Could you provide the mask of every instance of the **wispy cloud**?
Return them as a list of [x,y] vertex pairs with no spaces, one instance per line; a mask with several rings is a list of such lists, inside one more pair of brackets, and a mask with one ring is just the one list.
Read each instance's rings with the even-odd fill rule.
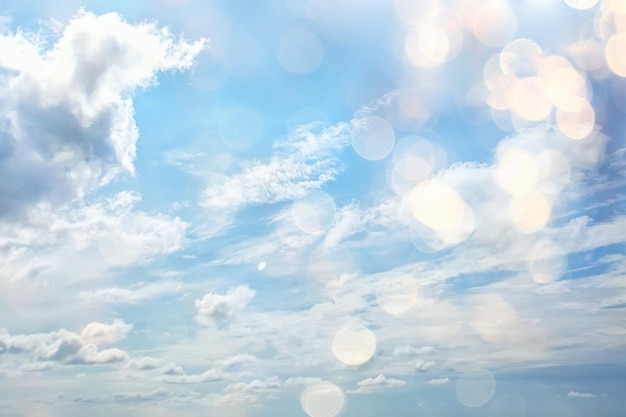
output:
[[208,208],[226,208],[235,209],[248,205],[270,204],[302,197],[310,190],[321,188],[327,182],[333,180],[343,168],[337,153],[349,144],[349,126],[343,122],[334,126],[313,128],[309,125],[299,126],[286,141],[278,142],[275,146],[276,152],[269,160],[262,162],[255,161],[244,166],[240,172],[222,180],[218,180],[210,184],[204,191],[200,201],[201,205]]
[[441,378],[437,378],[428,380],[427,383],[431,385],[441,385],[446,384],[449,380],[449,378],[448,377],[445,377]]
[[569,397],[582,398],[593,398],[597,397],[597,395],[590,393],[584,393],[575,391],[571,391],[567,393],[568,398]]

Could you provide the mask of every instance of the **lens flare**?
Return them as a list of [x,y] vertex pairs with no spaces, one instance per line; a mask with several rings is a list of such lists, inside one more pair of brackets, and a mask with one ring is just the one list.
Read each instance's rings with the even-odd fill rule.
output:
[[566,253],[561,246],[550,240],[543,240],[535,244],[531,251],[528,262],[528,267],[534,281],[542,284],[554,282],[560,278],[567,268],[567,258]]
[[496,176],[498,183],[503,190],[509,194],[514,196],[524,194],[532,190],[538,182],[538,168],[535,160],[531,154],[521,149],[512,149],[501,154],[498,159],[496,165]]
[[552,206],[551,202],[547,198],[543,193],[536,191],[531,192],[515,198],[511,202],[509,210],[510,219],[514,227],[519,231],[527,234],[534,233],[544,228],[550,218]]
[[300,401],[303,409],[310,417],[334,417],[340,414],[344,407],[345,403],[345,396],[342,390],[336,385],[327,381],[323,381],[307,386],[302,393]]
[[338,360],[348,365],[355,366],[363,364],[369,361],[374,355],[376,348],[376,339],[374,335],[370,330],[363,326],[357,325],[345,327],[338,331],[334,337],[332,347],[334,354]]
[[458,227],[463,219],[464,209],[464,202],[456,191],[441,182],[437,180],[428,180],[422,182],[417,186],[413,190],[408,197],[411,210],[416,219],[425,225],[436,231],[441,232],[450,231]]
[[385,158],[392,151],[395,141],[395,134],[393,128],[385,119],[375,116],[353,120],[353,125],[351,133],[351,139],[352,145],[357,154],[363,158],[369,160],[379,160]]
[[479,407],[489,402],[494,395],[496,384],[493,374],[487,370],[483,369],[473,370],[462,375],[457,382],[456,387],[456,397],[460,403],[468,407]]
[[420,303],[422,296],[420,292],[416,280],[409,276],[403,276],[390,279],[386,279],[377,287],[376,296],[377,301],[380,307],[386,312],[393,315],[400,315],[407,312]]
[[301,199],[295,201],[292,206],[292,218],[296,226],[306,233],[312,234],[321,232],[329,228],[333,221],[336,209],[334,201],[329,195],[321,191],[312,191],[309,195]]

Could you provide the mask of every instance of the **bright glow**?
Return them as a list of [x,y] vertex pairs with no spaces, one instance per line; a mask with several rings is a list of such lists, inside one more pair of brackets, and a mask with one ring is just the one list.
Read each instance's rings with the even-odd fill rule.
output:
[[532,190],[535,186],[538,180],[538,168],[534,158],[531,154],[521,149],[512,149],[500,155],[497,161],[496,170],[496,177],[501,188],[510,195],[519,195],[524,194]]
[[503,46],[513,38],[517,29],[517,20],[514,14],[510,8],[505,2],[496,1],[492,1],[484,4],[475,11],[472,17],[471,23],[473,32],[479,41],[485,45],[491,47],[496,47]]
[[468,407],[479,407],[490,401],[495,391],[496,382],[491,372],[484,369],[480,369],[464,373],[457,382],[456,389],[456,397],[460,403]]
[[564,0],[567,5],[575,9],[582,10],[590,9],[591,8],[595,6],[598,2],[598,0]]
[[519,197],[514,198],[511,203],[509,211],[511,221],[517,230],[523,233],[534,233],[544,228],[550,218],[552,206],[551,203],[544,194],[536,191],[532,191]]
[[539,77],[525,77],[517,81],[513,87],[512,108],[521,118],[532,121],[538,121],[547,118],[551,111],[552,106],[545,83]]
[[563,154],[554,150],[543,150],[538,155],[536,159],[540,180],[538,187],[539,190],[545,193],[554,194],[562,190],[569,181],[570,177],[570,167],[569,162]]
[[376,339],[374,335],[370,330],[363,326],[357,325],[345,327],[338,331],[334,337],[332,347],[334,354],[338,360],[348,365],[354,366],[363,364],[369,361],[374,355],[376,348]]
[[301,395],[300,401],[303,409],[310,417],[334,417],[340,414],[344,407],[345,401],[345,396],[342,390],[336,385],[327,381],[323,381],[307,386]]
[[409,0],[394,0],[394,5],[395,11],[399,19],[410,25],[415,25],[421,22],[428,20],[434,16],[438,10],[438,6],[439,0],[423,0],[419,1]]
[[265,261],[261,261],[258,265],[257,267],[258,271],[263,271],[266,267],[266,263]]
[[376,298],[379,305],[386,312],[393,315],[400,315],[409,311],[422,300],[422,295],[419,290],[416,281],[412,277],[406,276],[389,279],[385,279],[378,287],[376,293]]
[[409,202],[411,210],[416,219],[425,225],[436,231],[450,231],[458,227],[463,218],[464,208],[464,202],[455,191],[441,182],[436,180],[428,180],[421,183],[413,189],[409,196]]
[[312,191],[309,195],[301,199],[295,201],[292,206],[292,218],[297,227],[307,233],[319,233],[329,228],[333,221],[336,209],[334,201],[329,195],[321,191]]
[[587,137],[592,132],[595,122],[595,113],[593,108],[585,99],[578,97],[570,97],[571,104],[570,107],[579,109],[575,111],[566,111],[559,109],[557,110],[556,119],[558,127],[563,134],[572,139],[582,139]]
[[361,119],[353,120],[353,127],[351,133],[351,137],[352,145],[357,154],[363,158],[369,160],[379,160],[385,158],[392,151],[395,141],[395,134],[393,129],[389,123],[384,119],[376,116],[372,116]]
[[526,77],[535,75],[543,57],[543,53],[540,47],[534,41],[527,39],[516,39],[507,44],[503,49],[500,55],[500,63],[503,73],[509,75],[513,75],[519,77]]
[[613,35],[606,44],[605,54],[607,63],[610,69],[616,74],[622,77],[626,77],[626,55],[624,52],[626,49],[626,32]]

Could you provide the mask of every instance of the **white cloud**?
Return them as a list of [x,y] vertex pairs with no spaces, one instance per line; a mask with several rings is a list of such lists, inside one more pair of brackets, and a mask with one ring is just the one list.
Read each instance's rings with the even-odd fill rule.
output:
[[341,123],[335,126],[323,128],[318,132],[311,131],[311,126],[305,125],[296,129],[288,139],[275,145],[277,153],[265,162],[254,162],[243,167],[242,171],[229,177],[214,181],[204,190],[200,204],[208,208],[237,208],[251,204],[269,204],[303,197],[309,190],[318,189],[327,182],[333,180],[341,170],[341,164],[336,153],[349,144],[348,124]]
[[92,343],[98,346],[114,343],[126,337],[126,336],[133,328],[132,324],[127,324],[120,320],[115,320],[110,324],[94,322],[87,324],[81,332],[81,337],[88,343]]
[[161,71],[191,67],[194,58],[204,47],[204,40],[188,43],[175,37],[166,30],[147,23],[128,25],[116,12],[98,16],[81,10],[69,22],[55,42],[47,48],[34,37],[21,32],[0,36],[0,69],[3,73],[4,88],[0,94],[0,165],[4,179],[0,185],[0,214],[18,213],[25,207],[43,200],[56,204],[80,197],[124,171],[133,173],[138,133],[133,114],[133,102],[130,94],[136,89],[156,84],[156,74]]
[[221,324],[230,322],[236,315],[244,310],[248,304],[254,297],[256,292],[247,286],[239,286],[229,289],[227,293],[223,295],[214,293],[206,293],[201,300],[196,300],[195,305],[197,311],[196,320],[201,324],[207,326],[212,323]]
[[133,304],[167,295],[179,293],[182,287],[180,282],[162,281],[151,283],[140,282],[128,288],[121,288],[117,287],[98,289],[100,290],[82,292],[80,295],[81,298],[89,302],[102,303],[122,303]]
[[340,242],[358,231],[362,222],[358,204],[354,203],[353,204],[343,207],[336,213],[334,222],[332,226],[326,234],[323,246],[326,250],[337,246]]
[[567,393],[568,398],[569,397],[584,398],[593,398],[597,397],[597,395],[589,393],[583,393],[575,391],[571,391]]
[[428,380],[427,383],[431,385],[441,385],[446,384],[449,380],[449,378],[448,377],[445,377],[441,378],[437,378]]
[[[0,286],[23,279],[45,281],[54,286],[94,278],[101,278],[104,272],[111,268],[147,263],[157,256],[171,253],[181,249],[188,224],[179,219],[160,214],[152,214],[135,210],[134,206],[140,199],[139,195],[127,192],[121,192],[110,198],[94,200],[90,205],[70,205],[55,209],[45,204],[25,211],[21,221],[0,220],[0,275],[8,277]],[[88,298],[138,298],[149,295],[120,291],[104,291],[82,295]],[[144,290],[159,292],[153,285]],[[3,293],[10,293],[9,289]]]
[[102,364],[122,361],[127,359],[127,354],[120,349],[114,348],[99,351],[97,347],[101,344],[113,343],[124,338],[132,326],[116,319],[112,324],[106,324],[94,322],[86,326],[80,334],[63,329],[47,333],[42,333],[11,335],[5,331],[0,332],[0,340],[3,346],[6,346],[5,353],[25,356],[34,362],[31,366],[40,370],[49,369],[47,365],[42,367],[34,364],[52,362],[70,364]]
[[430,370],[435,367],[436,363],[435,361],[419,359],[415,362],[415,370],[421,372],[426,372]]
[[350,393],[369,393],[380,390],[384,388],[392,388],[404,386],[406,382],[398,379],[388,378],[384,374],[380,374],[373,378],[367,378],[363,380],[357,382],[358,389],[354,391],[350,391]]
[[167,374],[161,379],[165,382],[175,384],[196,384],[208,382],[212,382],[219,381],[223,380],[228,377],[228,374],[218,369],[212,368],[200,374]]

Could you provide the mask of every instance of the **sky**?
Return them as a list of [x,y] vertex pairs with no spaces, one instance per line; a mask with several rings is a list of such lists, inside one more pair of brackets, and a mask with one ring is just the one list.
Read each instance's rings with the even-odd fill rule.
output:
[[261,0],[210,0],[63,1],[5,0],[0,7],[0,415],[8,417],[109,416],[353,416],[616,417],[626,409],[626,37],[626,2],[619,0]]

